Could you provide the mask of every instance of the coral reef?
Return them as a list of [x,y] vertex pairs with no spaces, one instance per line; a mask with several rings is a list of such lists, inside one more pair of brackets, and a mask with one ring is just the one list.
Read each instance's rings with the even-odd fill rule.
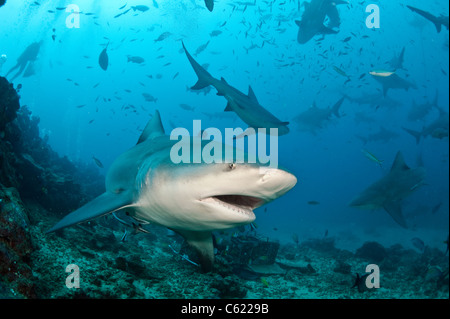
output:
[[383,261],[387,255],[386,249],[380,244],[376,242],[365,242],[361,247],[357,249],[356,254],[357,257],[364,259],[366,259],[371,262],[375,263],[379,263]]

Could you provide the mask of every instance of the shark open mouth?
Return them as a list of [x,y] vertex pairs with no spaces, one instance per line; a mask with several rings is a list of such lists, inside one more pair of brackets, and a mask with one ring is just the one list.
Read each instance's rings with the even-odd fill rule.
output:
[[253,214],[253,209],[261,206],[265,201],[256,197],[241,195],[217,195],[203,199],[203,201],[212,202],[216,203],[227,208],[237,212],[249,215]]

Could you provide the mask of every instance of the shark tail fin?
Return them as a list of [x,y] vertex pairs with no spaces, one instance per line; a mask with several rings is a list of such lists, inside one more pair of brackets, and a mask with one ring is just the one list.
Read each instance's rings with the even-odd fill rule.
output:
[[404,128],[402,129],[404,130],[411,135],[416,138],[416,144],[419,144],[420,140],[422,135],[421,132],[415,131],[410,129]]
[[401,201],[392,201],[394,202],[389,202],[384,204],[384,208],[389,214],[398,224],[404,228],[408,228],[401,209]]
[[206,272],[211,271],[214,261],[214,249],[213,244],[212,233],[208,231],[204,232],[200,231],[176,230],[179,234],[183,236],[188,244],[195,249],[199,256],[200,262],[201,268],[202,266],[202,271]]
[[194,90],[200,90],[211,85],[213,77],[193,58],[187,50],[183,42],[182,43],[183,47],[185,51],[186,55],[198,78],[198,80],[196,84],[190,89]]
[[63,228],[94,219],[129,206],[132,202],[132,196],[131,192],[122,192],[118,194],[108,192],[104,193],[75,211],[67,215],[47,232],[53,232]]
[[339,110],[342,104],[346,98],[346,96],[343,96],[342,98],[338,100],[332,108],[332,113],[338,118],[342,117],[341,116],[339,113]]

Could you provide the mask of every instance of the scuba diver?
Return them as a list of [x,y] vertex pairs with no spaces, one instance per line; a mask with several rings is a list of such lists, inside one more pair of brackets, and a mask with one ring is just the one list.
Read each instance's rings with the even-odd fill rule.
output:
[[16,78],[22,74],[27,66],[28,64],[28,68],[27,70],[34,67],[34,62],[37,58],[40,48],[42,41],[40,42],[35,42],[28,46],[25,50],[20,56],[17,60],[17,64],[10,69],[5,76],[6,77],[13,71],[18,68],[20,68],[18,72],[16,74],[11,80],[12,81]]

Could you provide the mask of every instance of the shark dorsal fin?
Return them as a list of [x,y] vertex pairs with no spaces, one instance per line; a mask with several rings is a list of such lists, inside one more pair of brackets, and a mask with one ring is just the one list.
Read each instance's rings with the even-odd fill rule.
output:
[[222,77],[221,76],[221,81],[227,84],[228,84],[226,80]]
[[391,169],[391,171],[398,170],[408,170],[410,169],[406,164],[404,161],[402,153],[399,150],[397,154]]
[[254,92],[252,88],[250,87],[252,86],[249,86],[248,95],[249,98],[253,101],[257,103],[258,103],[258,101]]
[[157,110],[156,110],[154,115],[147,124],[142,133],[137,143],[138,144],[139,144],[147,140],[150,140],[156,137],[165,135],[165,132],[162,123],[159,111]]

